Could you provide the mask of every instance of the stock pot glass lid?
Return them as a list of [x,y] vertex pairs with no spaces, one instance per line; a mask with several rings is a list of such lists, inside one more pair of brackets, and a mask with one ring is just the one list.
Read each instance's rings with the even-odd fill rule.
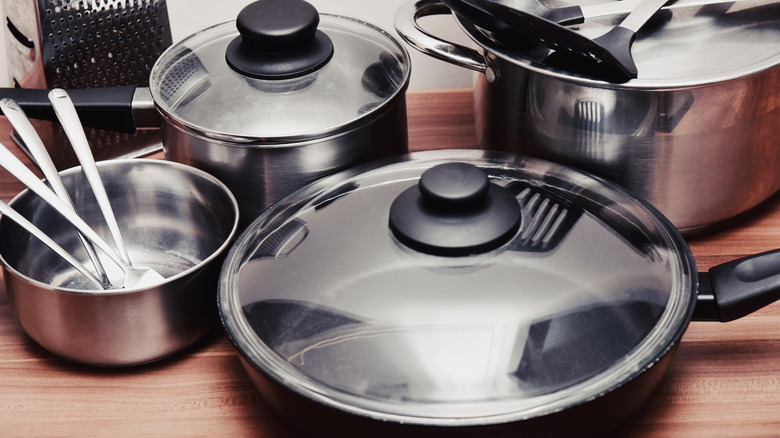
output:
[[[598,397],[645,370],[681,336],[691,313],[695,280],[690,254],[678,233],[652,210],[610,185],[551,163],[484,151],[432,151],[394,159],[337,174],[301,189],[262,215],[250,225],[226,258],[220,282],[219,309],[232,342],[255,368],[292,391],[334,407],[394,421],[429,424],[478,424],[543,415]],[[451,247],[430,236],[416,236],[396,217],[398,206],[420,209],[453,236]],[[504,231],[472,239],[484,211],[509,217]],[[487,192],[478,180],[480,172],[488,182]]]
[[[630,51],[638,68],[638,77],[623,84],[610,84],[617,88],[653,88],[667,86],[675,87],[719,82],[744,77],[780,65],[780,3],[760,0],[744,0],[710,5],[684,7],[660,11],[638,33]],[[530,47],[523,50],[511,49],[501,43],[500,39],[460,18],[460,24],[471,38],[494,54],[548,75],[579,79],[587,82],[590,77],[579,69],[581,65],[575,61],[561,63],[549,50]],[[616,15],[591,18],[573,28],[591,38],[598,37],[620,23],[625,16]],[[584,6],[604,3],[598,0],[580,0],[574,3]],[[572,4],[559,0],[553,0],[544,3],[551,7]]]
[[410,73],[410,63],[407,51],[388,33],[367,23],[340,16],[320,14],[307,3],[297,0],[264,0],[248,5],[239,15],[238,20],[220,24],[190,36],[163,53],[150,74],[150,88],[156,104],[163,115],[203,135],[238,141],[286,142],[316,138],[343,131],[370,118],[381,111],[394,96],[405,91]]

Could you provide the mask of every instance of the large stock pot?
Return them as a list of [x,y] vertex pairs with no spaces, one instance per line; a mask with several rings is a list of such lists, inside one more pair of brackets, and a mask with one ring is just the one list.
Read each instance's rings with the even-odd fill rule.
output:
[[[411,46],[436,58],[479,72],[474,87],[477,137],[481,148],[503,150],[553,160],[589,171],[619,183],[657,207],[685,235],[706,230],[753,208],[780,189],[780,152],[777,141],[780,131],[780,66],[780,5],[750,0],[730,4],[681,8],[663,13],[655,23],[639,32],[632,51],[640,76],[624,83],[606,82],[553,62],[548,50],[531,47],[511,49],[487,31],[456,15],[457,22],[478,48],[474,49],[445,41],[425,31],[417,20],[428,15],[450,14],[450,10],[437,0],[412,1],[399,9],[394,22],[399,33]],[[622,17],[607,17],[586,21],[579,30],[588,35],[600,35]]]

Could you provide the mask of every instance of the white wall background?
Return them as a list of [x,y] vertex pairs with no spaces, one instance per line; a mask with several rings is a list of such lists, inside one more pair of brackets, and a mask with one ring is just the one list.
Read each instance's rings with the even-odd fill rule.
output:
[[[168,0],[167,4],[171,25],[171,31],[174,43],[191,34],[210,25],[235,18],[240,10],[252,0]],[[410,89],[458,88],[471,86],[473,75],[470,71],[432,58],[423,54],[404,43],[412,58],[412,75]],[[393,17],[397,8],[408,0],[308,0],[321,12],[332,13],[356,18],[378,26],[397,36],[393,23]],[[436,35],[461,44],[469,44],[469,40],[450,17],[438,16],[426,19],[425,28]],[[0,28],[0,60],[5,60],[7,30],[5,17],[1,17],[3,22]],[[11,81],[4,61],[0,65],[0,85],[9,87]],[[0,0],[0,2],[30,1],[34,0]]]

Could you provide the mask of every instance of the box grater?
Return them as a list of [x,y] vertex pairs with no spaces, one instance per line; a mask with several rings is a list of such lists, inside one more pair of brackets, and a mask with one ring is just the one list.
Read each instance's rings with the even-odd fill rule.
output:
[[[7,29],[7,69],[15,87],[36,88],[89,88],[119,85],[148,85],[149,72],[157,58],[172,43],[166,3],[162,0],[11,0],[2,2]],[[133,135],[86,128],[95,157],[99,160],[120,157],[141,156],[160,149],[161,143],[158,130],[139,131]],[[57,122],[34,121],[57,167],[61,169],[79,164],[62,130]]]

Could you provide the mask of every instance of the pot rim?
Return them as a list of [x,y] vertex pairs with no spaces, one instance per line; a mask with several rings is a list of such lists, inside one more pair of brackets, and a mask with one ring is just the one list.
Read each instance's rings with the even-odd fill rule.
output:
[[[320,17],[327,17],[331,19],[348,21],[367,28],[383,36],[394,45],[402,56],[402,63],[407,66],[402,83],[387,97],[378,105],[367,112],[340,124],[322,129],[299,134],[263,137],[265,136],[238,135],[227,132],[219,132],[182,119],[172,112],[167,110],[160,105],[161,98],[158,87],[153,87],[150,81],[150,89],[155,108],[166,121],[180,127],[184,131],[200,137],[239,144],[286,145],[320,139],[338,135],[342,133],[367,124],[385,114],[407,90],[411,79],[411,58],[408,51],[400,41],[387,31],[370,23],[350,17],[331,13],[320,13]],[[208,27],[190,35],[181,41],[169,47],[159,56],[163,59],[171,53],[179,49],[193,39],[221,27],[226,27],[235,23],[235,18]],[[158,70],[163,67],[157,61],[150,72],[150,78],[156,77]],[[233,24],[232,31],[238,32]]]
[[726,82],[744,79],[754,75],[767,74],[771,71],[780,69],[780,55],[751,65],[750,68],[742,68],[720,76],[706,76],[696,79],[651,79],[635,78],[623,83],[615,83],[582,76],[578,76],[559,70],[553,70],[532,60],[514,53],[499,42],[489,37],[469,21],[452,13],[453,17],[460,28],[484,52],[487,60],[492,55],[512,64],[542,75],[585,86],[618,90],[634,90],[657,91],[688,89],[715,85]]
[[[207,172],[181,163],[171,161],[147,158],[122,158],[99,162],[98,167],[136,163],[170,166],[195,174],[219,187],[230,200],[233,210],[233,223],[229,234],[218,248],[213,251],[210,255],[189,268],[174,275],[165,278],[163,282],[150,286],[96,290],[91,290],[60,287],[53,287],[49,284],[25,275],[12,266],[0,252],[0,264],[4,272],[9,273],[23,281],[33,284],[39,288],[58,293],[77,295],[112,296],[132,294],[148,290],[154,290],[188,276],[207,265],[219,257],[232,245],[239,229],[239,216],[238,203],[235,197],[225,184]],[[25,188],[8,203],[11,207],[21,198],[29,195],[29,189]],[[60,175],[67,175],[80,172],[81,166],[76,166],[60,172]]]

